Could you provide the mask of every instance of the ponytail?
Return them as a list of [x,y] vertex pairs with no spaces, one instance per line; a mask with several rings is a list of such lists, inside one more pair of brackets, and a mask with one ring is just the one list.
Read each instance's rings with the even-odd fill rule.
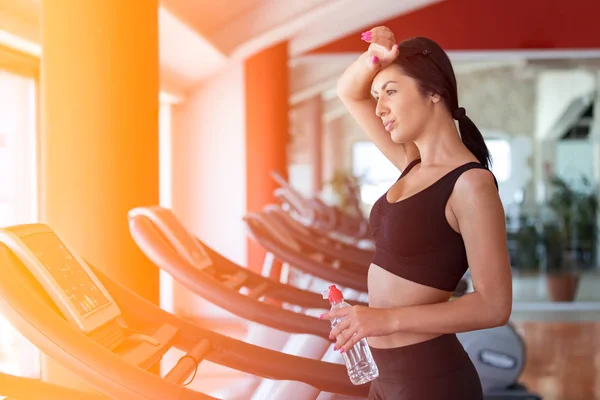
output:
[[463,142],[465,145],[478,160],[483,165],[488,169],[491,167],[491,156],[480,131],[470,118],[467,116],[464,108],[460,107],[453,111],[452,115],[454,119],[458,120],[460,134]]

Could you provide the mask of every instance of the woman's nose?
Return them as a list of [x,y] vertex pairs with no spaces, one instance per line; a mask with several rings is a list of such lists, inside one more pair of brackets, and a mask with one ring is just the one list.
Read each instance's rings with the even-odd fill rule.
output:
[[388,111],[387,107],[384,106],[380,103],[378,103],[376,107],[376,114],[378,117],[382,117],[386,115],[387,115]]

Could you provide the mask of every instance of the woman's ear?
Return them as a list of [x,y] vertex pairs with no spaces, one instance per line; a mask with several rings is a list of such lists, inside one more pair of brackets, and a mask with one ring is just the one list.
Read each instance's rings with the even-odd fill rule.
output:
[[441,97],[439,93],[432,93],[430,97],[431,97],[431,101],[435,104],[440,102],[441,101]]

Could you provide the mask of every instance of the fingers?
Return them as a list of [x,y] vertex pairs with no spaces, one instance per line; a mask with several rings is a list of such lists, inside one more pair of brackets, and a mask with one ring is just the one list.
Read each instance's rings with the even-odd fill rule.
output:
[[345,331],[342,340],[338,340],[334,349],[339,349],[341,353],[347,351],[356,345],[364,336],[359,329],[352,332],[348,332],[347,336]]
[[352,307],[345,307],[339,309],[331,310],[320,315],[318,319],[327,319],[331,320],[331,319],[345,316],[351,312],[352,311]]
[[347,329],[337,336],[337,340],[333,350],[338,350],[342,353],[352,348],[361,338],[358,333],[359,329],[355,325]]
[[395,38],[393,32],[388,28],[384,26],[377,26],[368,31],[369,32],[370,32],[372,37],[376,37],[375,36],[389,39],[395,42]]
[[379,36],[368,36],[363,38],[364,41],[371,44],[375,44],[380,46],[384,49],[387,50],[391,50],[395,44],[395,42],[388,38],[383,37]]
[[389,50],[396,44],[394,34],[386,27],[376,27],[372,29],[361,34],[361,39],[365,41],[365,42],[377,44]]
[[372,52],[368,52],[369,56],[366,60],[367,67],[373,70],[377,70],[381,68],[381,64],[380,63],[381,61],[379,57],[373,53]]
[[331,331],[329,336],[330,340],[333,340],[339,336],[343,331],[349,328],[351,324],[351,320],[349,319],[344,319],[334,328]]

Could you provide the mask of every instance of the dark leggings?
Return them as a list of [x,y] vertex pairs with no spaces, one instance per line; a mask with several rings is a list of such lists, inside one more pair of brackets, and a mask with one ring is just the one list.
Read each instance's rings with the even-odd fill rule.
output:
[[454,334],[446,334],[427,341],[398,348],[382,349],[369,347],[379,370],[379,377],[372,382],[368,398],[372,400],[483,400],[481,383],[477,371],[464,349],[462,345]]

